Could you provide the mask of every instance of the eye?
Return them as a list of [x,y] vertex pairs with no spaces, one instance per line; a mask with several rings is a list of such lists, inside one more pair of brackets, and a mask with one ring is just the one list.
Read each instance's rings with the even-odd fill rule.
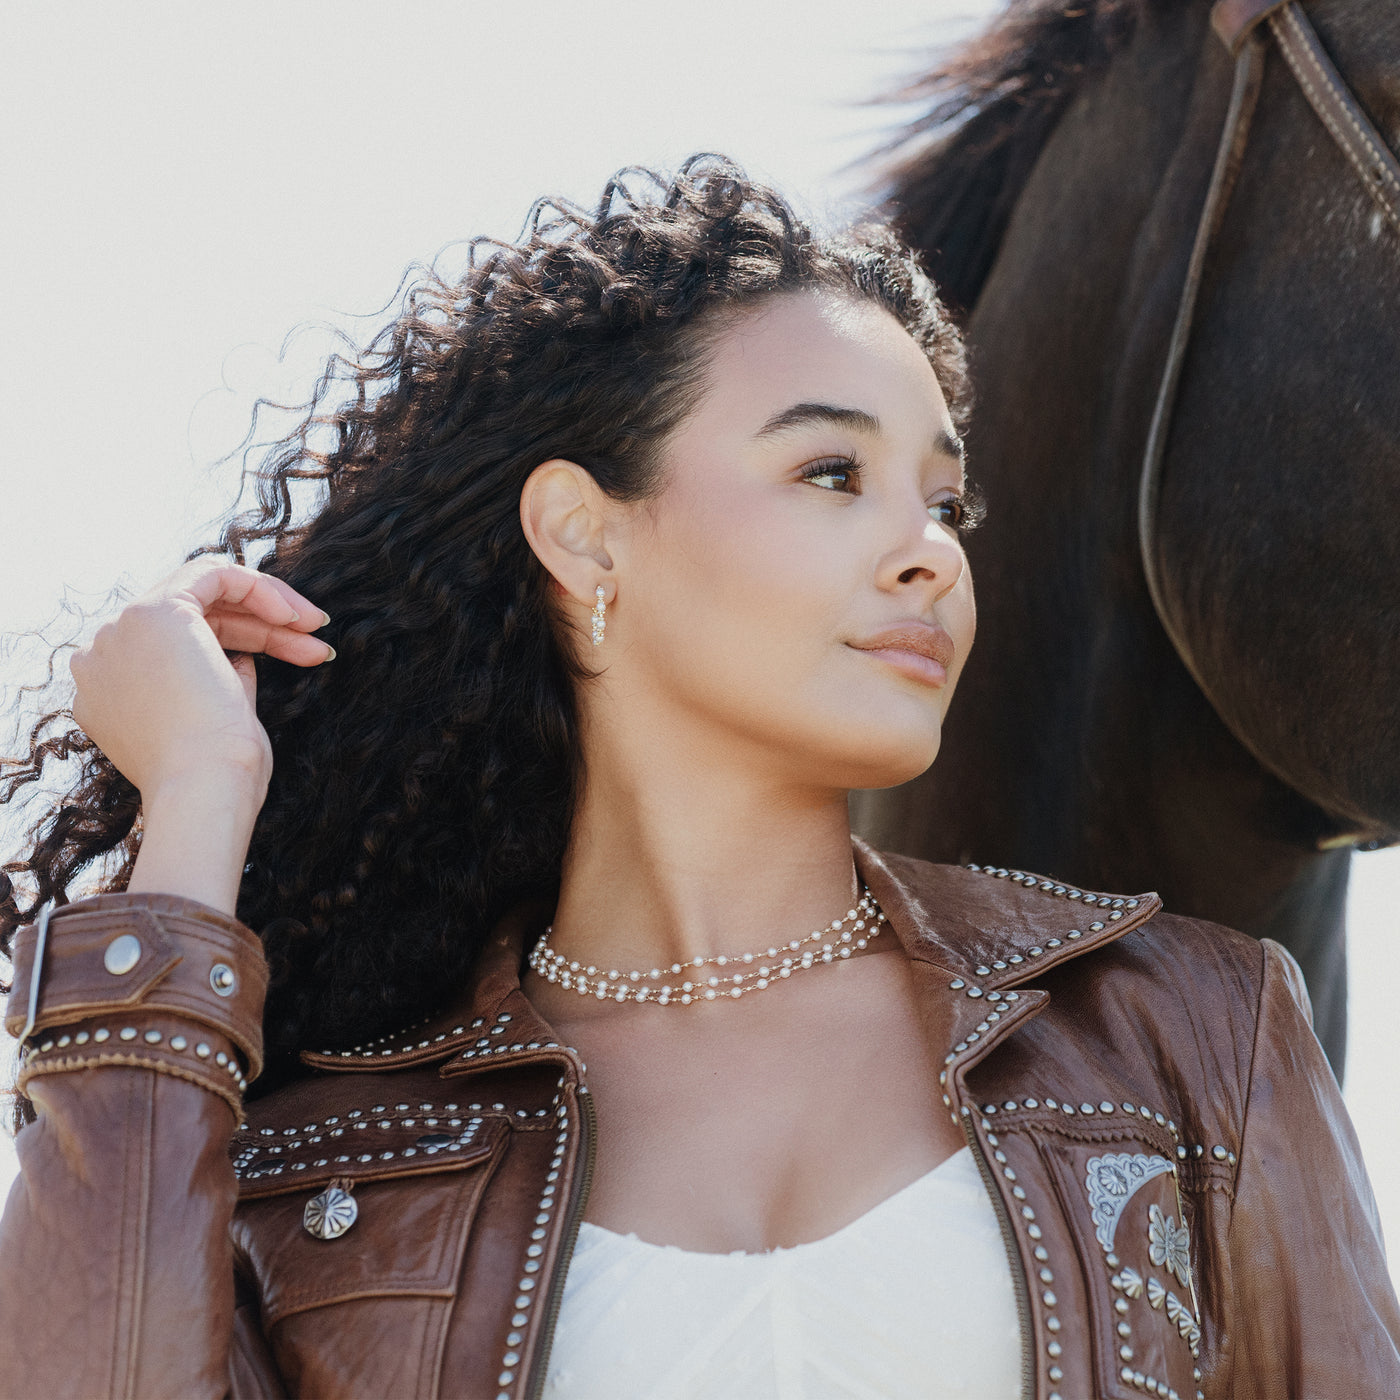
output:
[[976,527],[985,518],[986,508],[985,499],[975,484],[968,480],[964,494],[938,500],[929,506],[929,512],[963,535]]
[[[803,473],[802,479],[830,490],[850,491],[858,487],[861,470],[860,464],[850,457],[825,458],[810,465]],[[830,481],[842,483],[835,487],[824,485]]]
[[968,513],[966,505],[961,497],[950,497],[935,502],[929,506],[930,514],[955,530],[962,529]]

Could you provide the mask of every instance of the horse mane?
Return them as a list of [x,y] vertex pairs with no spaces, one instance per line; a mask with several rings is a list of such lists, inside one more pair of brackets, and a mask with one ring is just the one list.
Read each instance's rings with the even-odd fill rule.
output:
[[935,55],[935,67],[879,100],[890,102],[930,101],[931,107],[876,153],[889,208],[902,239],[922,252],[926,267],[955,311],[965,316],[975,304],[1000,245],[1013,208],[1040,153],[1069,101],[1126,43],[1147,11],[1177,0],[1012,0],[1005,10],[972,40]]

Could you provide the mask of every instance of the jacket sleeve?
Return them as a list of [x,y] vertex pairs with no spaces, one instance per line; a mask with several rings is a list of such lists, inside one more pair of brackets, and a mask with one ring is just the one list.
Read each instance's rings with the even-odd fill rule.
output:
[[261,1016],[267,973],[259,941],[244,925],[194,900],[159,894],[115,894],[73,902],[15,936],[15,979],[5,1026],[15,1036],[33,1024],[20,1050],[18,1082],[38,1114],[16,1137],[20,1170],[0,1219],[0,1332],[7,1340],[4,1393],[18,1397],[226,1397],[233,1389],[278,1394],[277,1377],[253,1359],[259,1339],[251,1335],[234,1350],[234,1337],[249,1331],[247,1316],[236,1317],[229,1227],[237,1191],[227,1146],[241,1116],[242,1091],[261,1068]]
[[1231,1335],[1234,1352],[1230,1393],[1237,1400],[1277,1400],[1281,1397],[1400,1396],[1400,1309],[1388,1271],[1378,1213],[1352,1125],[1335,1079],[1311,1025],[1310,1006],[1297,964],[1279,944],[1264,938],[1262,990],[1229,1237],[1233,1297]]

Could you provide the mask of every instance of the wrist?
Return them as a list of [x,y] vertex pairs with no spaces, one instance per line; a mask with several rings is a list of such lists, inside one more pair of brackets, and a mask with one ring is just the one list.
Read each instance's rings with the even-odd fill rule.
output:
[[154,821],[168,818],[178,820],[188,816],[221,814],[231,823],[245,823],[250,831],[266,797],[267,779],[238,765],[215,765],[168,775],[158,783],[141,791],[143,825],[147,827]]
[[141,846],[126,890],[172,894],[194,899],[228,915],[235,915],[237,896],[253,830],[266,788],[249,775],[203,772],[170,780],[143,797]]

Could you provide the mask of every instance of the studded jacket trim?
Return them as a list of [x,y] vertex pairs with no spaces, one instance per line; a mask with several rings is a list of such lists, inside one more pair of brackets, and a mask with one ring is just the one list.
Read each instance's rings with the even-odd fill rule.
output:
[[[521,906],[498,925],[462,1008],[371,1044],[306,1052],[307,1076],[251,1104],[230,1142],[225,1098],[153,1065],[61,1062],[29,1084],[42,1116],[18,1137],[22,1179],[0,1222],[0,1325],[26,1342],[7,1365],[15,1393],[144,1396],[538,1396],[564,1280],[592,1178],[594,1120],[582,1063],[536,1014],[519,987],[524,952],[550,915],[544,906]],[[1026,1397],[1400,1395],[1400,1318],[1355,1137],[1314,1035],[1296,964],[1278,946],[1163,912],[1156,895],[1104,895],[1012,869],[938,866],[874,851],[857,839],[854,858],[910,959],[918,994],[952,1016],[940,1082],[944,1106],[966,1135],[1000,1217],[1020,1307]],[[219,916],[163,896],[105,896],[104,918],[121,909]],[[134,1004],[122,1013],[143,1034],[157,1023]],[[219,1016],[214,996],[192,1014]]]

